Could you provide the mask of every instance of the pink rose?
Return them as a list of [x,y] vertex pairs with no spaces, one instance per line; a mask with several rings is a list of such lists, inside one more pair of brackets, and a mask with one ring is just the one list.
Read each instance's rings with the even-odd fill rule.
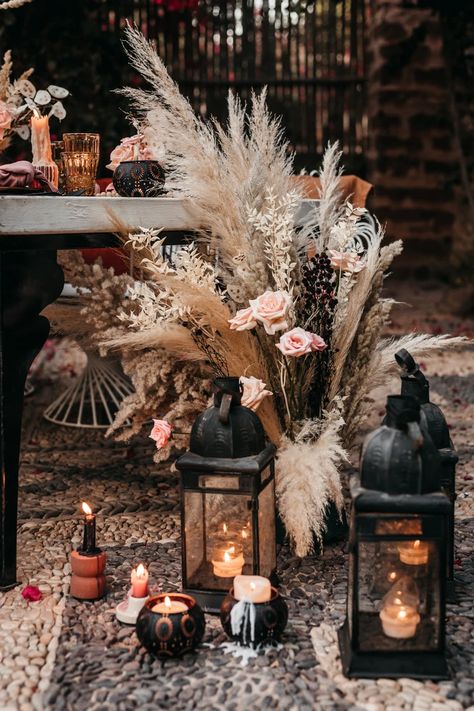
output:
[[12,115],[7,105],[2,101],[0,101],[0,128],[3,136],[4,131],[11,127],[12,119]]
[[21,594],[24,599],[30,602],[36,602],[42,599],[42,594],[38,587],[32,585],[28,585],[22,590]]
[[312,342],[311,351],[322,351],[326,349],[327,348],[327,344],[325,342],[323,338],[316,334],[312,333],[311,332]]
[[289,293],[281,291],[267,291],[255,299],[249,301],[252,311],[254,319],[263,325],[267,334],[273,335],[278,331],[288,329],[288,324],[286,320],[291,304],[291,297]]
[[120,144],[110,153],[110,162],[106,167],[113,171],[121,162],[135,160],[146,160],[151,159],[151,153],[147,146],[143,134],[137,134],[133,136],[122,138]]
[[276,346],[285,356],[300,357],[314,351],[326,349],[326,345],[323,339],[315,334],[307,331],[300,327],[297,327],[280,336],[280,341]]
[[252,376],[248,377],[240,376],[240,382],[243,387],[243,393],[241,401],[242,405],[254,411],[256,411],[264,398],[273,394],[271,391],[265,389],[267,385],[261,380]]
[[257,325],[255,320],[253,316],[252,308],[250,307],[244,309],[238,310],[233,318],[229,319],[230,329],[240,331],[249,330],[253,328]]
[[165,420],[152,419],[154,424],[151,432],[149,436],[152,439],[156,442],[156,448],[159,450],[166,446],[168,443],[171,435],[172,429],[171,425]]
[[365,264],[363,263],[358,255],[348,252],[339,252],[335,250],[328,250],[331,258],[331,264],[333,268],[344,272],[357,273],[361,271],[365,268]]

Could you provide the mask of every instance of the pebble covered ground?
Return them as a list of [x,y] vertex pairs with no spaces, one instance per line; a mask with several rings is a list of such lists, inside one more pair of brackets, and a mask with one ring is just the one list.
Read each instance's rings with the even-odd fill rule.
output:
[[[115,711],[168,709],[185,710],[197,709],[238,711],[246,709],[387,711],[474,708],[474,455],[474,352],[468,348],[459,353],[438,355],[425,364],[431,378],[433,400],[444,407],[461,460],[458,471],[456,578],[458,602],[448,606],[448,650],[452,679],[439,683],[387,679],[348,681],[341,672],[335,635],[345,615],[346,557],[343,543],[327,546],[321,555],[298,560],[285,546],[280,552],[278,562],[282,593],[287,597],[290,615],[282,646],[250,661],[246,668],[219,646],[226,640],[217,618],[208,615],[206,634],[200,653],[161,665],[139,647],[133,628],[123,626],[114,618],[114,608],[127,592],[131,567],[139,561],[148,562],[153,585],[159,590],[177,590],[180,586],[179,511],[177,476],[165,465],[159,468],[151,462],[151,441],[144,436],[129,446],[104,441],[102,433],[55,427],[41,419],[41,410],[51,397],[50,388],[39,389],[27,403],[22,461],[19,532],[19,587],[0,597],[0,708],[4,711],[82,711]],[[69,551],[81,541],[79,502],[86,498],[98,513],[98,540],[107,551],[109,592],[105,599],[92,603],[79,603],[68,596],[70,574]],[[19,592],[28,583],[39,586],[44,598],[36,603],[26,602]],[[379,391],[369,428],[378,424],[386,392]]]

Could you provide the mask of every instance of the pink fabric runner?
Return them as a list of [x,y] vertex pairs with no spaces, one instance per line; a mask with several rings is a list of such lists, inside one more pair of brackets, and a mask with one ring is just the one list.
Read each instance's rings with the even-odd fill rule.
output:
[[0,188],[23,188],[29,186],[33,181],[37,181],[46,191],[57,193],[58,191],[52,183],[50,183],[41,171],[37,169],[28,161],[19,161],[11,164],[0,165]]

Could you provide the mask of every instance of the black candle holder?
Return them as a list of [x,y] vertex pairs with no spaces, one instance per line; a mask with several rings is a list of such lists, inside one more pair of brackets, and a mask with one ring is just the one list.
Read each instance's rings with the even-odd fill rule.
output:
[[233,608],[240,602],[234,597],[233,587],[223,601],[221,606],[220,617],[223,628],[227,635],[234,641],[244,646],[251,646],[255,648],[260,645],[279,641],[288,621],[288,606],[276,588],[272,587],[270,600],[266,602],[252,603],[244,603],[248,605],[254,605],[255,617],[252,636],[252,625],[249,614],[244,617],[238,633],[232,632],[231,613]]
[[156,160],[134,160],[121,162],[114,171],[113,178],[113,184],[118,194],[127,197],[155,197],[161,195],[164,191],[163,187],[165,182],[165,173],[161,165]]
[[[153,656],[163,659],[174,657],[179,657],[188,652],[194,651],[201,641],[205,630],[205,619],[203,611],[192,597],[182,593],[169,593],[155,595],[149,598],[139,613],[136,624],[136,630],[139,641]],[[170,599],[171,603],[176,602],[184,603],[186,610],[174,613],[160,612],[153,611],[153,607],[160,603],[165,603],[166,596]]]

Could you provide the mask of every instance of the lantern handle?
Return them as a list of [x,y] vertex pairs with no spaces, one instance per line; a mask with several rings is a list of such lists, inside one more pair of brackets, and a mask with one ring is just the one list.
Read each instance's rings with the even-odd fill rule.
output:
[[219,419],[222,424],[227,424],[229,420],[229,415],[230,409],[232,402],[232,395],[229,393],[224,393],[221,400],[219,411]]
[[400,368],[404,369],[408,374],[413,374],[420,369],[418,365],[411,354],[405,349],[400,349],[395,355],[395,359]]

